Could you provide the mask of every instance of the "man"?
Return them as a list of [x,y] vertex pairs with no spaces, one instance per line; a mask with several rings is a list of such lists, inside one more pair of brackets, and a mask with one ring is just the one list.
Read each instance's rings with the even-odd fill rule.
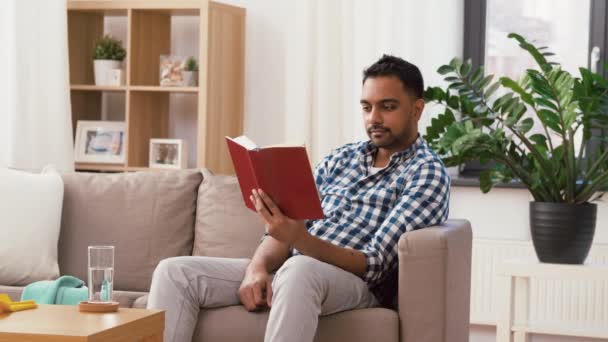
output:
[[418,134],[418,123],[424,107],[422,77],[417,67],[399,58],[386,55],[364,71],[361,103],[364,124],[370,140],[346,145],[337,149],[316,167],[315,178],[321,198],[325,219],[310,221],[297,221],[285,216],[262,189],[254,190],[250,198],[266,225],[267,234],[250,260],[201,257],[180,257],[163,260],[154,272],[148,306],[166,310],[165,341],[191,341],[200,309],[241,304],[249,311],[271,308],[264,341],[313,341],[319,316],[351,309],[379,306],[375,290],[397,266],[397,243],[401,235],[409,231],[441,223],[447,218],[450,180],[443,164]]

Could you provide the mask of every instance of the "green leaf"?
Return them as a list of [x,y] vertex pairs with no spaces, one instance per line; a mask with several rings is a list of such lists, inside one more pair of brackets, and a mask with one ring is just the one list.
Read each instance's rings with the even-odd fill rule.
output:
[[564,108],[568,106],[571,103],[573,95],[573,92],[569,91],[562,95],[559,101],[560,107]]
[[447,101],[448,106],[457,110],[459,110],[459,100],[457,96],[450,96]]
[[546,98],[538,97],[534,99],[535,102],[542,106],[547,107],[556,111],[558,110],[557,106]]
[[428,87],[423,94],[423,98],[425,102],[430,102],[435,101],[440,102],[444,100],[445,96],[445,92],[439,87]]
[[566,108],[563,113],[564,126],[567,127],[572,127],[572,126],[576,119],[577,113],[576,114],[577,103],[575,102],[571,102]]
[[539,145],[543,145],[546,147],[547,138],[544,135],[540,134],[534,134],[529,137],[529,140]]
[[449,74],[447,73],[453,72],[454,68],[452,66],[448,65],[442,65],[442,66],[438,68],[437,72],[442,75]]
[[491,97],[494,92],[499,88],[500,84],[499,82],[495,82],[487,88],[484,95],[488,98]]
[[464,84],[460,82],[455,82],[449,85],[451,86],[448,86],[448,89],[458,89],[456,90],[464,89]]
[[464,79],[466,77],[471,69],[471,65],[472,63],[470,58],[469,58],[461,65],[460,69],[460,73]]
[[459,69],[462,64],[461,60],[459,58],[455,57],[450,61],[449,65],[452,69],[452,71],[455,71]]
[[483,75],[483,70],[484,70],[483,66],[481,67],[480,67],[475,71],[470,79],[471,84],[475,84],[480,80]]
[[510,98],[501,108],[501,113],[505,114],[506,113],[512,113],[510,112],[514,109],[518,102],[517,98]]
[[485,88],[491,81],[494,76],[495,75],[488,75],[480,81],[477,85],[478,88],[481,89]]
[[493,185],[492,181],[491,180],[491,170],[483,170],[480,175],[480,188],[483,193],[488,193],[491,189]]
[[523,134],[525,134],[530,131],[533,126],[534,122],[535,121],[531,118],[526,118],[519,123],[516,128],[519,131]]
[[530,53],[530,54],[535,60],[541,69],[546,73],[550,71],[552,67],[548,63],[544,56],[538,51],[535,46],[527,42],[523,37],[519,35],[514,33],[510,33],[507,38],[512,38],[516,39],[519,43],[520,47],[521,47]]
[[562,133],[562,131],[560,125],[560,121],[558,115],[554,112],[544,109],[542,109],[537,112],[537,114],[542,123],[556,132],[561,133]]
[[492,108],[495,111],[499,110],[503,105],[513,97],[513,94],[511,93],[505,93],[507,94],[503,95],[494,101]]
[[525,103],[531,106],[534,106],[532,95],[529,94],[523,89],[521,87],[518,83],[511,79],[507,77],[502,77],[501,76],[500,81],[503,86],[508,88],[516,92],[521,98]]

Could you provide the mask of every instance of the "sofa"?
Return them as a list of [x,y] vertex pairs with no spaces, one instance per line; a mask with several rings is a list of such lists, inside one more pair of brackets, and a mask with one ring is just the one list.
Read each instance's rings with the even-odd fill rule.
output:
[[[165,258],[184,255],[249,258],[255,250],[265,227],[256,215],[245,207],[236,179],[231,176],[215,175],[206,170],[185,170],[181,171],[153,171],[111,174],[97,173],[62,173],[63,190],[57,259],[60,274],[74,276],[87,281],[87,245],[108,244],[115,246],[114,298],[122,307],[145,308],[152,274],[158,262]],[[466,220],[449,219],[445,224],[405,233],[398,243],[399,267],[395,279],[397,289],[396,308],[383,307],[348,311],[321,317],[315,338],[316,342],[341,341],[396,341],[409,342],[468,341],[471,256],[471,226]],[[240,305],[201,311],[193,341],[262,341],[269,312],[249,313]],[[0,284],[0,293],[7,293],[15,300],[19,300],[24,284]]]

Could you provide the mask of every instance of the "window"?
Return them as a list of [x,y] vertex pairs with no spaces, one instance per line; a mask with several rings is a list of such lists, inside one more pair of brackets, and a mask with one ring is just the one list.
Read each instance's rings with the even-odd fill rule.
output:
[[[521,72],[527,68],[537,67],[532,58],[511,39],[507,38],[507,34],[511,32],[519,33],[539,46],[548,46],[550,51],[556,54],[552,60],[560,63],[565,70],[577,75],[579,66],[595,67],[606,76],[606,72],[601,67],[605,62],[607,40],[606,15],[608,8],[605,0],[564,0],[560,1],[548,0],[465,0],[464,59],[471,58],[475,68],[484,65],[486,74],[493,74],[497,77],[504,76],[517,80],[522,76]],[[485,167],[476,163],[467,163],[461,173],[465,176],[477,176]]]

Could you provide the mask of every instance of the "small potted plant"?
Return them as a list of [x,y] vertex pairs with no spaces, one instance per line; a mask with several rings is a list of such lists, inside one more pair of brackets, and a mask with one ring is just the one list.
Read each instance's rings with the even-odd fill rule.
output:
[[184,74],[184,82],[186,86],[197,86],[198,74],[198,64],[197,60],[193,57],[189,57],[186,62]]
[[[597,207],[593,202],[601,197],[608,186],[608,139],[592,132],[608,130],[608,80],[584,67],[579,68],[580,77],[561,68],[560,64],[549,60],[553,54],[544,47],[536,47],[519,35],[511,33],[508,37],[517,41],[520,47],[529,53],[537,63],[538,68],[525,70],[523,77],[518,81],[505,77],[493,82],[493,75],[484,75],[483,68],[473,69],[470,60],[463,62],[455,58],[449,64],[441,66],[438,70],[449,84],[447,88],[429,87],[425,92],[425,100],[442,104],[446,109],[429,125],[425,139],[442,157],[448,166],[457,166],[469,160],[494,165],[480,175],[481,191],[488,192],[494,184],[517,179],[526,186],[533,198],[529,208],[532,241],[539,260],[543,262],[581,264],[587,256],[594,236]],[[581,143],[575,144],[579,135]]]
[[126,51],[122,46],[122,42],[108,35],[107,35],[97,40],[93,53],[95,85],[110,85],[110,74],[113,69],[121,69],[121,63],[126,55]]

